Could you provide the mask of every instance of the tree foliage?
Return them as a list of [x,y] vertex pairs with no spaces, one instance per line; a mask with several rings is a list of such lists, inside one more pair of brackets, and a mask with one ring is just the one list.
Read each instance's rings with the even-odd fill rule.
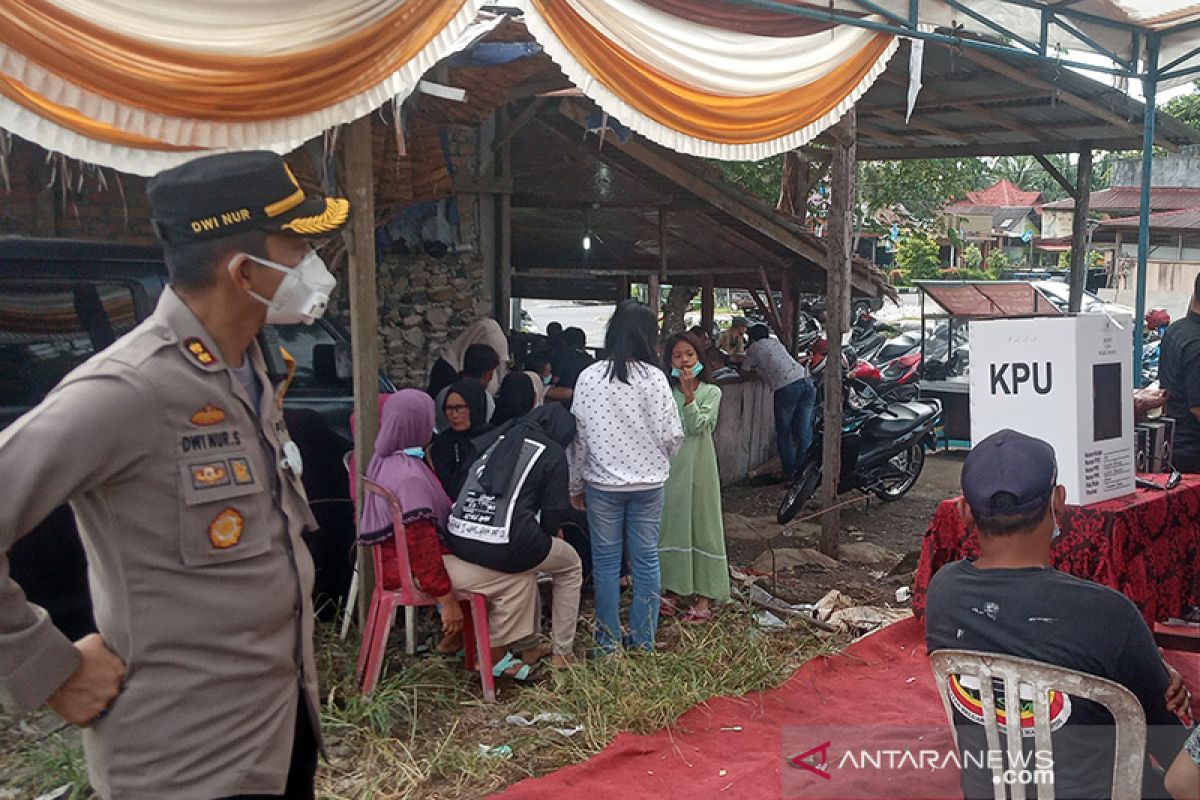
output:
[[1161,105],[1162,110],[1171,116],[1195,128],[1200,129],[1200,81],[1195,81],[1192,93],[1174,98]]
[[858,166],[858,181],[859,197],[868,212],[900,205],[920,220],[932,220],[940,208],[952,199],[964,197],[967,192],[984,188],[991,183],[986,164],[983,160],[975,158],[958,159],[937,159],[898,161],[861,162]]
[[780,191],[783,171],[784,155],[780,154],[759,161],[733,162],[722,161],[714,162],[722,172],[726,179],[774,206],[778,200]]
[[978,269],[983,259],[982,253],[980,249],[976,244],[972,243],[963,249],[962,254],[962,259],[965,266],[969,269]]
[[989,253],[987,260],[987,267],[990,272],[998,273],[1011,266],[1012,262],[1008,255],[1003,250],[995,249]]
[[895,257],[896,265],[905,272],[909,280],[938,279],[941,275],[940,248],[936,241],[922,230],[909,230],[904,233],[897,243]]

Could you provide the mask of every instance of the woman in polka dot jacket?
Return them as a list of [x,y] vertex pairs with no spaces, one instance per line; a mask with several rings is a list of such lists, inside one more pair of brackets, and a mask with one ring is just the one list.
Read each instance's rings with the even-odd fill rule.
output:
[[663,505],[663,489],[670,472],[670,460],[680,448],[684,435],[680,416],[656,353],[657,321],[650,307],[628,299],[618,306],[608,326],[605,343],[608,358],[584,370],[577,381],[572,409],[578,426],[571,474],[573,505],[581,509],[586,505],[591,539],[596,616],[595,642],[605,652],[615,651],[621,643],[619,605],[622,552],[627,551],[633,583],[633,600],[629,614],[629,646],[634,649],[653,650],[661,598],[661,582],[657,548]]

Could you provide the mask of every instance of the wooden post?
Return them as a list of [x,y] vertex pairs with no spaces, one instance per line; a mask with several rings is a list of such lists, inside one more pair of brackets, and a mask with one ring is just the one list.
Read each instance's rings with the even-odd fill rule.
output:
[[[355,424],[354,447],[356,469],[360,475],[369,463],[378,429],[379,359],[379,327],[374,219],[374,197],[371,116],[367,115],[351,123],[346,131],[344,158],[346,179],[351,209],[348,237],[348,274],[351,320],[351,335]],[[360,583],[358,595],[358,615],[360,626],[364,625],[374,585],[371,560],[365,549],[359,548],[357,561]],[[363,498],[361,480],[355,475],[356,497]]]
[[797,333],[798,323],[795,285],[790,271],[785,271],[782,281],[782,322],[785,328],[783,342],[794,357],[797,353]]
[[[496,262],[497,282],[495,302],[495,317],[504,331],[508,332],[516,321],[512,320],[512,225],[511,194],[505,193],[498,198],[498,215],[496,235],[499,247]],[[499,153],[498,173],[502,179],[511,180],[512,175],[511,160],[511,145],[506,141]],[[502,140],[508,135],[511,125],[506,108],[497,109],[498,135]]]
[[1090,202],[1090,188],[1092,172],[1092,148],[1085,144],[1079,154],[1076,181],[1075,212],[1072,224],[1072,244],[1070,270],[1069,312],[1076,313],[1080,312],[1087,276],[1087,266],[1088,218]]
[[668,242],[667,213],[665,208],[660,207],[658,214],[659,236],[660,264],[660,273],[659,277],[662,282],[668,282]]
[[856,110],[852,108],[830,131],[834,143],[831,170],[831,203],[829,215],[826,308],[826,334],[829,347],[824,372],[824,428],[821,503],[826,510],[822,517],[819,550],[832,558],[837,556],[840,533],[840,513],[836,508],[838,479],[841,469],[841,431],[843,415],[843,371],[840,355],[841,341],[848,324],[851,276],[851,244],[856,152]]
[[715,294],[714,277],[710,274],[703,277],[701,304],[701,327],[703,327],[706,333],[710,332],[714,323],[715,315]]
[[660,295],[661,289],[659,275],[653,272],[648,279],[648,304],[654,312],[657,320],[661,310],[661,300]]

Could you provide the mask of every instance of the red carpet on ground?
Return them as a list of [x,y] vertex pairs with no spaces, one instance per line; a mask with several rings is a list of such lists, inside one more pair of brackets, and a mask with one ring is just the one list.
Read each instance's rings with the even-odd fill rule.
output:
[[[605,750],[584,763],[514,785],[500,795],[507,800],[560,800],[565,797],[619,798],[625,800],[660,798],[879,798],[908,797],[945,798],[959,796],[957,768],[932,769],[909,760],[889,768],[854,772],[831,769],[832,778],[790,763],[791,758],[832,740],[836,751],[874,752],[904,749],[914,752],[951,749],[951,739],[925,651],[921,621],[910,619],[890,626],[853,644],[839,655],[812,659],[777,689],[736,698],[715,698],[685,713],[674,727],[648,736],[620,734]],[[1168,660],[1179,669],[1190,686],[1200,688],[1200,657],[1168,652]],[[904,730],[913,732],[906,741],[896,741]]]

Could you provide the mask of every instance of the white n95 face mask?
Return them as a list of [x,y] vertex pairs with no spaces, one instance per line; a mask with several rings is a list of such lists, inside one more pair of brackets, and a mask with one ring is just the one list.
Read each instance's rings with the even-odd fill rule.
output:
[[310,325],[325,313],[330,294],[336,286],[336,279],[328,270],[320,256],[315,251],[311,251],[293,268],[262,258],[247,254],[247,258],[259,264],[284,273],[284,278],[277,288],[272,298],[268,299],[253,291],[248,294],[268,306],[266,323],[275,325],[304,323]]

